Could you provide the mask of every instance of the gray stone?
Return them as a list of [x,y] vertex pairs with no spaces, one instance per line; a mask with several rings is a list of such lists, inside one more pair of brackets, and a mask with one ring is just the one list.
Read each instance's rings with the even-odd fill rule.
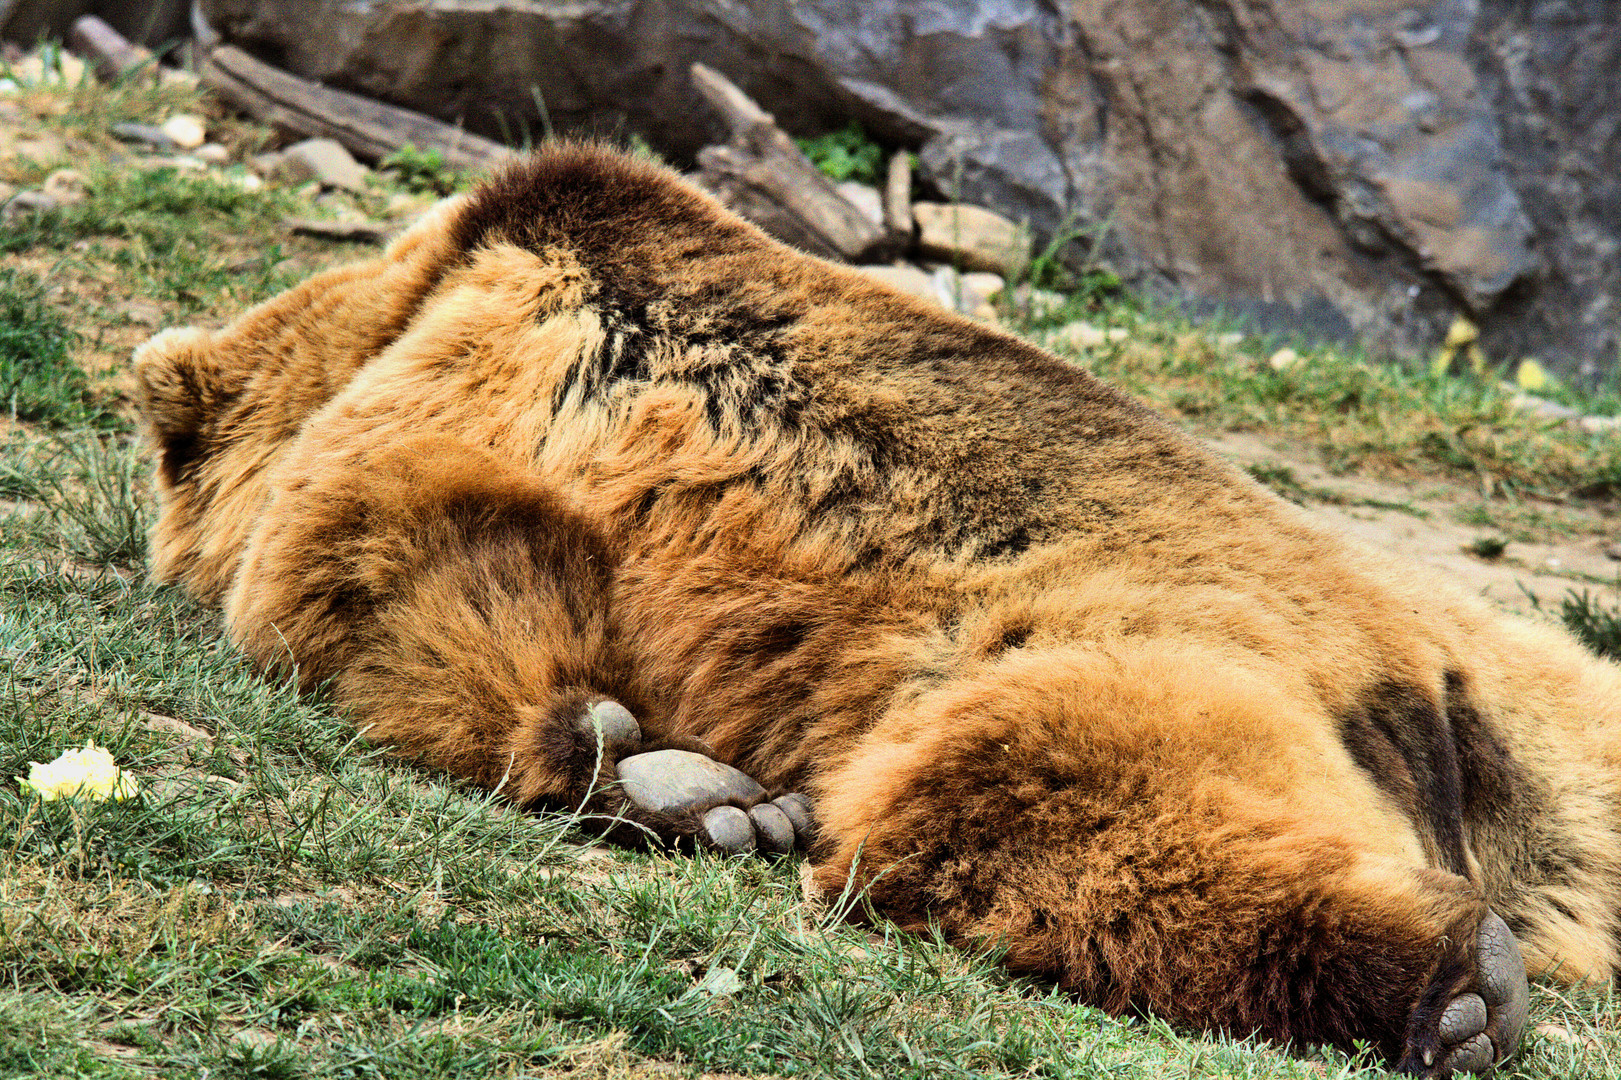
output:
[[1517,394],[1511,401],[1512,406],[1521,411],[1552,419],[1569,421],[1582,419],[1584,414],[1580,410],[1530,394]]
[[40,189],[43,194],[54,201],[56,205],[73,205],[86,201],[90,195],[84,174],[75,169],[60,169],[54,171],[46,177]]
[[894,288],[909,295],[939,303],[941,299],[933,277],[927,272],[915,266],[903,265],[870,265],[857,267],[861,272]]
[[177,114],[167,119],[161,126],[161,130],[179,148],[185,150],[194,150],[204,144],[207,138],[207,126],[202,118],[192,114]]
[[1056,233],[1080,238],[1069,250],[1195,312],[1220,308],[1262,327],[1361,337],[1376,349],[1429,352],[1460,310],[1479,323],[1487,356],[1506,361],[1533,354],[1558,373],[1592,376],[1615,361],[1621,333],[1621,125],[1621,41],[1612,0],[1339,3],[1335,0],[1166,0],[1055,5],[999,0],[921,6],[890,0],[588,0],[571,3],[394,4],[376,0],[200,0],[201,10],[224,38],[312,78],[413,107],[489,134],[538,121],[537,97],[557,130],[600,130],[618,118],[668,152],[688,156],[720,134],[687,78],[688,64],[700,59],[724,72],[796,134],[816,134],[856,118],[885,145],[918,151],[921,177],[945,195],[1030,223],[1040,244]]
[[869,185],[853,181],[845,181],[835,185],[836,190],[848,201],[855,206],[873,223],[881,226],[885,225],[884,204],[883,197],[877,189]]
[[356,161],[343,145],[332,139],[307,139],[289,146],[281,153],[276,175],[292,183],[314,180],[326,188],[339,188],[360,194],[366,190],[366,179],[370,170]]
[[945,306],[966,314],[987,313],[990,298],[1004,288],[1005,281],[1001,275],[987,272],[959,273],[953,266],[940,266],[932,274],[933,283],[941,303]]
[[30,190],[17,193],[0,210],[0,223],[9,224],[26,215],[47,212],[58,208],[58,201],[42,191]]
[[641,809],[665,813],[691,809],[718,801],[758,802],[765,793],[758,783],[737,769],[699,754],[675,749],[666,749],[625,757],[618,762],[617,769],[624,794]]
[[135,122],[120,122],[112,125],[110,130],[115,137],[125,142],[134,143],[156,150],[168,153],[174,152],[180,148],[159,126]]
[[919,201],[913,204],[912,211],[916,225],[918,249],[923,258],[948,263],[962,270],[986,272],[1006,275],[1016,273],[1028,259],[1030,239],[1027,231],[994,211],[970,205]]

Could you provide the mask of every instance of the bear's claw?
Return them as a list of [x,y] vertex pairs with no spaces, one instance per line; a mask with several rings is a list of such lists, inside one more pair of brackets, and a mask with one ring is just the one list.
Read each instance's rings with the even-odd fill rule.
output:
[[1528,1014],[1529,992],[1523,960],[1515,937],[1498,914],[1488,911],[1477,932],[1475,947],[1476,976],[1472,986],[1451,999],[1431,1029],[1410,1032],[1400,1071],[1426,1078],[1443,1078],[1465,1073],[1485,1075],[1517,1050]]

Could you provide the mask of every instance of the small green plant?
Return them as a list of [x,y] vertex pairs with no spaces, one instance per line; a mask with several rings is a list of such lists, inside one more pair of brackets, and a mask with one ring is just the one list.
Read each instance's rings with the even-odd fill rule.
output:
[[839,182],[851,180],[874,185],[879,182],[883,159],[883,149],[868,137],[859,122],[852,121],[843,128],[816,137],[796,140],[801,149],[815,166],[828,177]]
[[1621,660],[1621,610],[1603,604],[1599,598],[1584,590],[1579,594],[1572,589],[1561,602],[1559,617],[1564,626],[1580,641],[1598,655],[1611,659]]
[[452,194],[459,186],[461,178],[449,169],[441,152],[436,149],[421,149],[407,142],[403,147],[379,161],[379,168],[386,172],[392,172],[400,185],[412,192],[442,196]]
[[1492,536],[1480,536],[1467,547],[1469,553],[1484,560],[1493,561],[1503,556],[1506,549],[1508,541],[1502,537]]
[[71,358],[70,351],[76,337],[61,313],[47,302],[45,284],[30,272],[0,268],[0,411],[13,418],[62,425],[85,423],[101,415],[93,404],[88,377]]
[[1080,243],[1090,253],[1100,248],[1112,222],[1102,221],[1085,228],[1077,228],[1072,221],[1066,219],[1055,232],[1050,241],[1030,262],[1025,277],[1035,287],[1064,292],[1079,300],[1090,309],[1120,298],[1124,284],[1116,273],[1090,262],[1077,269],[1064,254]]

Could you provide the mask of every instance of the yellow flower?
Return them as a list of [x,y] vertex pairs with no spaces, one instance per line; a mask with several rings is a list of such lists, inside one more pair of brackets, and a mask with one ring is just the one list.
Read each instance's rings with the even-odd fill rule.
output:
[[44,801],[76,796],[123,800],[135,795],[138,790],[137,784],[118,767],[108,750],[96,746],[92,739],[81,749],[70,749],[48,764],[31,762],[29,778],[19,781],[24,794],[36,794]]
[[1538,361],[1532,358],[1526,358],[1521,361],[1517,371],[1516,381],[1521,389],[1532,392],[1536,392],[1545,389],[1550,381],[1549,377]]

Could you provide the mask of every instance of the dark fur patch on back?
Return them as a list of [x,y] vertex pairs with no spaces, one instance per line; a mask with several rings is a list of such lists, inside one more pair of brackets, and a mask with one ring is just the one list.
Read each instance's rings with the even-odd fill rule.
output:
[[[849,478],[797,493],[818,519],[849,522],[858,548],[884,530],[869,528],[873,506],[895,507],[907,530],[890,534],[869,557],[882,565],[918,552],[981,561],[1008,560],[1080,529],[1111,529],[1110,513],[1097,515],[1094,491],[1102,471],[1128,470],[1165,490],[1228,489],[1232,479],[1151,412],[1078,369],[1010,336],[919,304],[782,246],[662,169],[594,146],[563,145],[507,169],[474,194],[452,224],[454,243],[467,252],[501,241],[581,266],[591,284],[586,302],[603,322],[604,343],[565,377],[553,404],[578,391],[590,400],[652,383],[696,389],[716,433],[838,446],[837,458],[852,463]],[[985,414],[985,428],[964,432],[954,419],[965,408]],[[827,326],[839,325],[839,349],[827,349]],[[1058,479],[1030,484],[1034,474]],[[896,505],[902,489],[913,502]],[[1019,430],[1017,443],[1001,436]]]

